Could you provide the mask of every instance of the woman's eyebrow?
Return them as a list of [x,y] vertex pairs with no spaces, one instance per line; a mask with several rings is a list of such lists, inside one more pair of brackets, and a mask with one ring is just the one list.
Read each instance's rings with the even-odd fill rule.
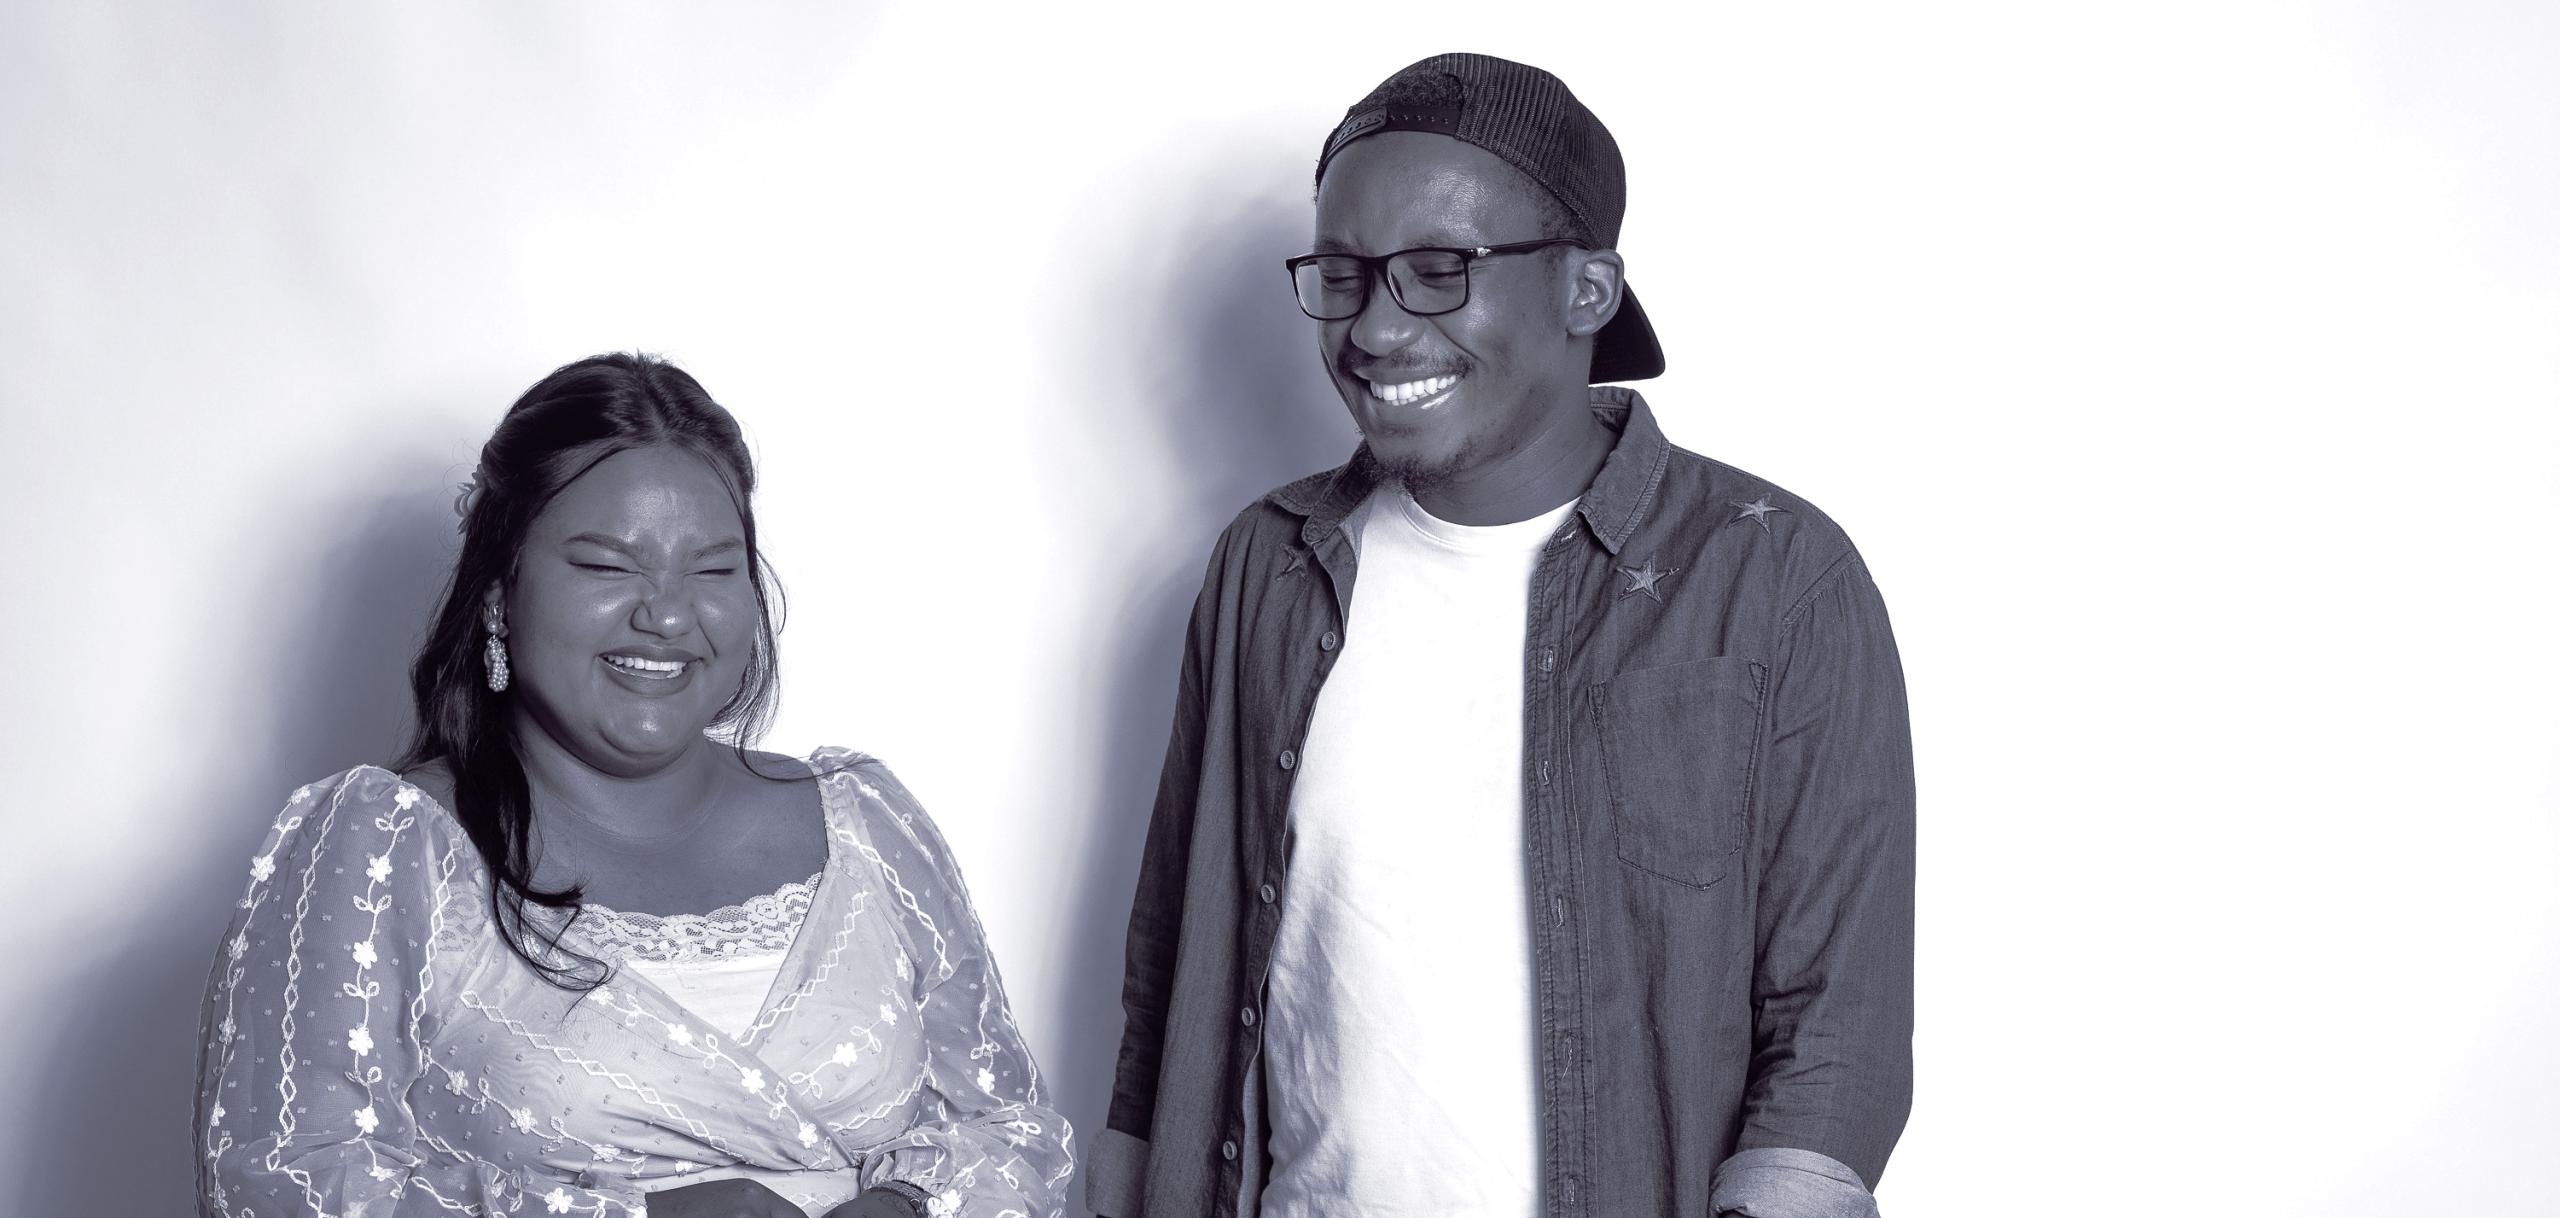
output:
[[609,549],[628,555],[636,555],[636,549],[621,539],[594,532],[584,532],[564,539],[563,544],[587,544]]
[[[563,545],[587,544],[609,549],[628,556],[638,557],[637,549],[624,540],[595,532],[584,532],[564,539]],[[744,549],[743,539],[734,537],[697,548],[690,553],[689,560],[695,560]]]

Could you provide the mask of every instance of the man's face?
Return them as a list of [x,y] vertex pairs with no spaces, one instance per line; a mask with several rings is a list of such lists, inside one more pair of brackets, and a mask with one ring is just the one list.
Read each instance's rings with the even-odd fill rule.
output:
[[[1319,347],[1336,385],[1381,467],[1416,489],[1460,476],[1518,451],[1565,411],[1583,411],[1587,366],[1578,360],[1565,324],[1570,287],[1553,251],[1489,258],[1472,264],[1467,303],[1453,312],[1417,317],[1400,307],[1382,281],[1372,280],[1364,311],[1349,319],[1319,323]],[[1338,153],[1326,171],[1317,195],[1315,252],[1379,256],[1418,246],[1473,247],[1567,235],[1545,219],[1541,188],[1491,153],[1449,137],[1421,132],[1390,132],[1359,139]]]

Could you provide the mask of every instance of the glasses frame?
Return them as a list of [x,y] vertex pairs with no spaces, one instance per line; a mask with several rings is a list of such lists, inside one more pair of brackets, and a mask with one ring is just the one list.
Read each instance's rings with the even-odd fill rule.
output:
[[[1309,253],[1286,259],[1284,266],[1291,282],[1293,295],[1306,317],[1322,322],[1348,320],[1361,316],[1371,301],[1371,283],[1383,281],[1396,305],[1412,316],[1439,316],[1464,308],[1471,298],[1473,264],[1481,259],[1530,252],[1562,245],[1588,249],[1589,245],[1579,238],[1561,237],[1470,247],[1424,246],[1398,250],[1382,255],[1364,255],[1348,253]],[[1409,305],[1387,269],[1392,260],[1416,253],[1441,253],[1459,256],[1465,280],[1457,302],[1445,309],[1421,310]],[[1328,258],[1352,259],[1361,265],[1363,272],[1359,299],[1350,312],[1334,317],[1321,316],[1309,307],[1295,277],[1300,267]]]

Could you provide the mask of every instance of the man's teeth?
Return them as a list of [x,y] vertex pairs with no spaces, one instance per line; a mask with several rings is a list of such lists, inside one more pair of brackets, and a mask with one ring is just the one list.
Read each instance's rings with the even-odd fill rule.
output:
[[1454,385],[1459,378],[1453,375],[1432,377],[1422,380],[1394,384],[1368,383],[1368,390],[1373,397],[1388,403],[1405,403],[1439,394]]
[[656,679],[665,679],[681,673],[685,663],[677,661],[661,661],[626,655],[609,655],[602,658],[608,663],[627,672]]

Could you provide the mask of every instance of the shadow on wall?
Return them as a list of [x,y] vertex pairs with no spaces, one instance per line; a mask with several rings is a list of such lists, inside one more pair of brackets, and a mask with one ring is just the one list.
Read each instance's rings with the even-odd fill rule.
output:
[[[99,927],[74,987],[60,996],[61,1024],[30,1047],[43,1054],[36,1092],[22,1103],[46,1119],[29,1127],[14,1214],[157,1215],[195,1213],[196,1164],[190,1133],[199,1012],[216,943],[247,883],[246,861],[295,786],[360,763],[391,761],[409,726],[406,666],[452,558],[453,522],[430,493],[358,498],[308,518],[308,543],[277,554],[282,564],[257,583],[260,603],[225,607],[223,624],[249,627],[193,633],[255,640],[254,646],[199,649],[202,656],[233,658],[234,669],[195,678],[229,682],[209,703],[237,707],[237,719],[203,724],[204,733],[235,750],[227,766],[198,773],[133,775],[120,782],[160,801],[150,816],[201,848],[166,876],[133,876],[145,890],[125,894],[130,920]],[[370,486],[432,488],[447,474],[441,457],[413,451],[385,464]],[[180,751],[212,753],[220,743]]]
[[[130,921],[98,928],[54,1030],[26,1030],[45,1059],[26,1109],[49,1115],[20,1152],[29,1165],[10,1214],[174,1214],[194,1211],[193,1084],[201,1000],[218,938],[246,884],[246,860],[294,787],[363,762],[389,763],[408,731],[406,667],[453,557],[453,520],[438,488],[453,472],[441,452],[413,448],[384,461],[364,485],[403,488],[403,494],[356,496],[306,517],[303,537],[258,584],[259,603],[221,607],[255,645],[201,654],[234,659],[212,704],[238,707],[237,717],[202,729],[235,750],[227,764],[146,784],[157,818],[200,854],[127,898]],[[1161,373],[1167,344],[1178,350],[1172,375],[1149,374],[1131,434],[1159,436],[1163,449],[1137,465],[1178,481],[1164,498],[1180,519],[1123,570],[1124,595],[1098,626],[1112,644],[1095,661],[1101,775],[1080,813],[1089,830],[1057,948],[1079,962],[1059,1005],[1065,1023],[1042,1038],[1065,1052],[1046,1064],[1054,1094],[1088,1149],[1103,1128],[1122,1023],[1119,990],[1127,913],[1162,758],[1187,616],[1214,536],[1245,505],[1280,483],[1341,463],[1357,437],[1318,360],[1311,325],[1293,305],[1278,260],[1304,248],[1310,215],[1304,202],[1265,198],[1156,243],[1160,313],[1153,328],[1131,324],[1129,347],[1112,356]]]
[[1164,451],[1144,467],[1178,483],[1166,497],[1180,522],[1153,535],[1165,542],[1121,567],[1126,595],[1097,624],[1096,636],[1114,641],[1097,662],[1099,780],[1077,815],[1088,832],[1064,932],[1052,949],[1077,962],[1060,1005],[1066,1024],[1044,1038],[1066,1049],[1065,1058],[1045,1064],[1057,1101],[1077,1130],[1080,1157],[1090,1154],[1104,1127],[1123,1022],[1120,993],[1128,913],[1164,754],[1188,619],[1215,537],[1242,508],[1279,485],[1343,462],[1358,436],[1320,361],[1313,326],[1295,306],[1280,262],[1307,244],[1313,212],[1305,202],[1265,198],[1163,242],[1155,295],[1164,305],[1152,328],[1131,327],[1132,347],[1116,354],[1141,366],[1162,365],[1163,351],[1134,349],[1147,334],[1181,353],[1174,369],[1153,376],[1130,434],[1157,434]]

